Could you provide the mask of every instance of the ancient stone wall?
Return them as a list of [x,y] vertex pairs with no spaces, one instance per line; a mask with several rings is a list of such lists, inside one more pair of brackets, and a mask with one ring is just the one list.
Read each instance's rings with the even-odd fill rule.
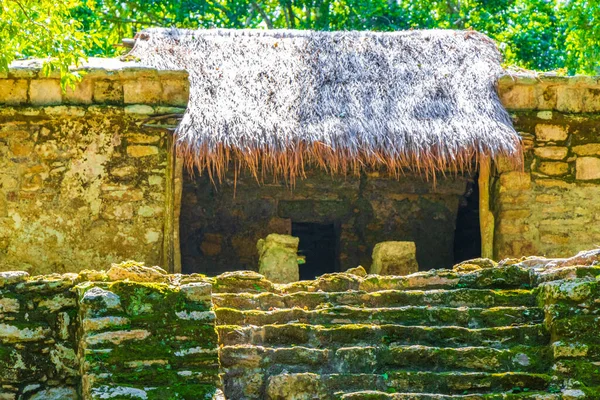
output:
[[591,77],[561,77],[542,75],[536,78],[528,76],[504,77],[499,81],[499,93],[504,104],[511,114],[515,127],[521,134],[525,147],[524,170],[514,170],[500,161],[496,166],[496,174],[492,187],[492,206],[495,217],[495,229],[494,252],[497,259],[538,254],[549,256],[563,256],[595,246],[600,242],[600,169],[600,79]]
[[86,73],[81,82],[63,92],[57,75],[44,76],[35,62],[14,64],[8,73],[0,77],[0,270],[26,270],[35,273],[68,272],[133,258],[162,266],[169,250],[166,242],[172,235],[172,227],[165,231],[173,212],[173,204],[169,202],[173,184],[171,134],[163,125],[175,122],[165,116],[184,112],[188,96],[187,73],[179,71],[157,71],[111,60],[101,60],[84,66],[79,72]]
[[382,175],[372,174],[361,176],[333,177],[318,171],[307,171],[307,179],[299,179],[292,188],[281,182],[259,184],[250,176],[238,176],[235,183],[233,173],[222,183],[213,184],[207,176],[191,176],[185,172],[181,208],[181,248],[183,271],[216,275],[225,271],[258,269],[257,241],[271,233],[292,234],[292,223],[333,224],[338,242],[333,244],[339,259],[339,266],[331,265],[330,273],[362,265],[369,270],[373,248],[377,243],[390,240],[415,242],[420,269],[447,268],[454,264],[454,236],[459,202],[467,189],[467,178],[451,176],[439,179],[435,184],[409,174],[398,180]]
[[496,220],[494,249],[496,258],[513,257],[535,254],[550,256],[564,256],[596,245],[600,239],[600,204],[597,200],[600,193],[600,79],[590,77],[558,77],[542,75],[537,78],[523,76],[505,77],[500,80],[499,91],[502,101],[511,114],[515,127],[521,134],[525,148],[524,170],[516,171],[500,162],[496,167],[497,171],[492,187],[493,210]]

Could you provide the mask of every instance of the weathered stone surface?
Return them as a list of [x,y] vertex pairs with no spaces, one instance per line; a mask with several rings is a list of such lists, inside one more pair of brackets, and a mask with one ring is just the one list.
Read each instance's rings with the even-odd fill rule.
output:
[[82,322],[83,329],[86,331],[99,331],[110,328],[115,328],[124,326],[130,324],[131,321],[127,317],[110,316],[105,317],[84,318]]
[[566,127],[561,125],[537,124],[535,127],[535,135],[537,140],[545,142],[550,141],[563,141],[567,139],[568,133]]
[[585,92],[583,88],[563,86],[557,87],[557,107],[556,105],[557,111],[578,113],[583,111],[584,95]]
[[94,287],[84,292],[83,296],[80,301],[83,305],[100,305],[101,308],[112,309],[121,309],[121,300],[118,295],[112,292],[103,289],[98,287]]
[[388,275],[408,275],[417,272],[419,268],[416,258],[416,247],[414,242],[383,242],[377,244],[373,250],[372,257],[373,261],[370,272],[371,274]]
[[529,189],[531,185],[531,178],[530,174],[516,171],[507,172],[500,175],[500,192],[513,191],[521,191]]
[[589,143],[589,144],[573,146],[573,151],[576,155],[581,156],[600,156],[600,143]]
[[37,341],[45,339],[49,333],[49,329],[42,326],[35,326],[19,328],[20,327],[12,325],[5,323],[0,323],[0,341],[12,343],[13,342],[22,342]]
[[0,314],[7,313],[18,313],[20,309],[20,304],[17,298],[3,297],[1,298],[0,299]]
[[25,281],[29,276],[28,272],[22,271],[8,271],[4,272],[0,272],[0,288],[4,287],[4,286],[13,284]]
[[185,284],[180,287],[181,292],[183,293],[187,300],[195,302],[209,301],[212,290],[212,284],[205,282],[193,282],[191,283]]
[[125,81],[123,84],[123,95],[125,104],[155,104],[159,102],[161,98],[162,89],[160,81],[139,79]]
[[119,345],[124,342],[144,340],[152,334],[149,331],[140,329],[133,330],[125,330],[104,332],[100,333],[87,335],[85,338],[85,342],[89,345],[95,345],[105,343],[111,343],[115,345]]
[[549,162],[545,161],[540,163],[538,167],[538,171],[546,175],[555,176],[559,176],[567,174],[569,171],[569,164],[564,162]]
[[93,100],[94,88],[94,84],[93,80],[88,78],[84,78],[83,80],[75,84],[75,88],[68,86],[64,93],[64,98],[65,102],[72,104],[92,104]]
[[70,308],[75,307],[76,301],[74,297],[68,297],[63,294],[58,295],[48,299],[45,299],[38,303],[38,307],[47,309],[51,312],[55,312],[63,309],[64,308]]
[[146,266],[142,263],[138,263],[130,261],[119,264],[113,264],[107,273],[110,280],[116,281],[119,280],[129,280],[135,282],[164,282],[168,281],[168,276],[166,271],[157,266],[150,267]]
[[51,105],[60,104],[62,101],[62,90],[60,86],[60,81],[55,79],[43,79],[39,80],[33,80],[30,84],[30,102],[34,105]]
[[554,160],[563,160],[567,157],[568,153],[568,147],[547,146],[545,147],[536,147],[534,150],[535,155],[543,159]]
[[159,154],[159,150],[158,147],[154,146],[140,146],[136,145],[134,146],[128,146],[127,149],[127,154],[132,157],[138,158],[141,157],[145,157]]
[[71,387],[57,387],[43,390],[35,393],[28,399],[33,400],[78,400],[79,397],[75,388]]
[[28,86],[29,84],[27,80],[0,79],[0,104],[15,105],[23,104],[27,102]]
[[600,158],[590,157],[581,157],[576,160],[576,179],[581,180],[591,180],[600,179]]
[[517,85],[513,86],[502,90],[500,90],[500,98],[503,104],[507,105],[508,108],[517,110],[522,109],[534,109],[537,104],[535,94],[535,90],[533,86]]
[[257,247],[259,255],[259,273],[263,275],[268,279],[276,283],[285,283],[294,282],[299,280],[298,252],[299,239],[288,235],[270,234],[263,240],[259,240]]

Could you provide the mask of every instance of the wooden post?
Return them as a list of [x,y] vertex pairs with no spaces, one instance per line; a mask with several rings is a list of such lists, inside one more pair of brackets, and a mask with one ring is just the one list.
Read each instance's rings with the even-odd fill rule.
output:
[[170,151],[167,160],[165,206],[165,221],[163,237],[163,264],[165,269],[172,273],[181,273],[181,259],[180,248],[179,223],[183,178],[183,162],[181,158],[177,157],[175,145],[175,141],[172,135],[169,135],[169,143]]
[[479,189],[479,209],[480,221],[481,243],[481,257],[493,259],[494,255],[493,247],[494,239],[494,216],[490,209],[490,175],[491,161],[489,157],[482,154],[479,159],[479,177],[478,181]]

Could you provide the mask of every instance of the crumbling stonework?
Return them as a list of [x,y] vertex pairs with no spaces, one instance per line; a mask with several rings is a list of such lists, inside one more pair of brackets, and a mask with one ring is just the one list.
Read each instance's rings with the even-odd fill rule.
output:
[[472,395],[479,399],[519,399],[552,400],[600,397],[597,367],[600,357],[598,348],[599,250],[568,259],[550,260],[539,257],[495,263],[486,259],[471,260],[451,270],[425,271],[406,276],[366,275],[363,269],[321,276],[317,280],[278,285],[251,271],[230,272],[211,279],[198,275],[170,275],[158,268],[129,261],[103,271],[87,270],[77,274],[30,277],[24,272],[0,273],[0,398],[5,399],[211,399],[221,386],[227,399],[398,399]]
[[[82,269],[130,258],[163,265],[165,226],[174,206],[166,201],[172,185],[170,165],[173,161],[171,133],[162,127],[170,120],[164,116],[183,112],[187,101],[187,73],[174,71],[160,72],[113,61],[102,61],[102,69],[94,64],[84,66],[85,78],[74,88],[62,93],[58,76],[42,77],[38,65],[16,64],[0,80],[0,270],[20,269],[38,273],[78,271]],[[157,124],[151,121],[161,116]]]
[[496,223],[495,229],[494,252],[497,259],[538,254],[554,257],[563,256],[595,246],[600,242],[600,204],[597,200],[600,195],[600,80],[592,77],[561,77],[542,75],[536,79],[529,77],[506,77],[500,80],[499,87],[500,96],[506,108],[510,111],[515,127],[522,135],[525,150],[523,170],[514,170],[501,162],[496,165],[497,174],[492,185],[492,206]]

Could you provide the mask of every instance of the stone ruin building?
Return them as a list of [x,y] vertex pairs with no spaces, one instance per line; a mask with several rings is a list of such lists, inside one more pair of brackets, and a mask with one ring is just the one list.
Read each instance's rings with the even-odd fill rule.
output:
[[[186,31],[153,29],[142,32],[125,60],[92,59],[79,69],[86,75],[75,87],[62,90],[59,75],[42,75],[39,61],[17,61],[0,79],[0,389],[0,399],[209,399],[219,395],[229,399],[600,399],[599,251],[600,225],[600,78],[504,72],[496,46],[484,35],[453,31],[419,31],[388,33],[269,31]],[[299,281],[279,285],[258,274],[257,241],[272,233],[299,237]],[[411,242],[419,272],[405,276],[385,275],[372,259],[378,244],[392,241]]]

